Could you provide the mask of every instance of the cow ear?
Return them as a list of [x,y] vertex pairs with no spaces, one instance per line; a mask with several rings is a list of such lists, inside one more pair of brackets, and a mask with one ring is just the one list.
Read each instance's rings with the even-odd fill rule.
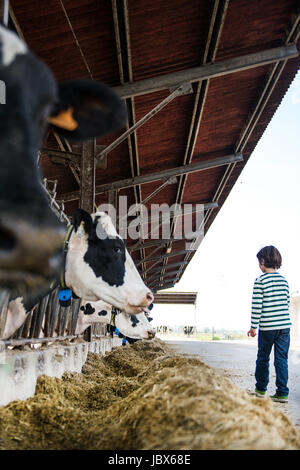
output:
[[88,212],[84,210],[79,208],[74,211],[72,219],[72,225],[74,226],[75,232],[77,232],[79,228],[79,227],[83,225],[84,231],[88,234],[90,234],[93,226],[93,221],[91,216]]
[[82,79],[74,79],[62,83],[58,85],[58,101],[53,110],[49,119],[50,124],[58,134],[72,141],[83,141],[98,137],[120,128],[125,125],[127,117],[126,106],[120,98],[112,89],[100,82],[92,80]]

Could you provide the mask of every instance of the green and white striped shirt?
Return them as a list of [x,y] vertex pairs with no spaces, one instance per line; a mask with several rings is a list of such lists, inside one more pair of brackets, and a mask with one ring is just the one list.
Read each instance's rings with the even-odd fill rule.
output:
[[290,298],[289,291],[289,286],[285,278],[280,274],[276,272],[272,273],[266,273],[257,278],[254,283],[252,300],[251,323],[251,328],[257,329],[258,325],[261,331],[282,329],[291,327],[291,323],[289,311]]

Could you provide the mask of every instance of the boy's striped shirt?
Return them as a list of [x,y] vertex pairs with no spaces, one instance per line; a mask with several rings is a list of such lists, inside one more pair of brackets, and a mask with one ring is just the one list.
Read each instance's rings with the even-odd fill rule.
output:
[[266,273],[257,278],[254,283],[252,299],[251,328],[257,329],[258,325],[261,331],[282,329],[291,327],[291,323],[289,311],[290,297],[288,284],[285,278],[279,273],[275,272],[276,273]]

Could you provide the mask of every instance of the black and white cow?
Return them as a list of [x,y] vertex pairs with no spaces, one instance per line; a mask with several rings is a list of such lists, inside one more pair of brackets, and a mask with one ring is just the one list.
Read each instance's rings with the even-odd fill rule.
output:
[[193,326],[184,326],[183,330],[184,334],[188,336],[193,334],[195,330],[195,327]]
[[[69,239],[65,265],[64,276],[66,286],[74,292],[77,297],[90,301],[102,300],[131,315],[139,314],[152,303],[154,298],[152,293],[142,280],[133,261],[126,248],[125,243],[118,234],[109,216],[103,212],[98,212],[91,215],[82,209],[76,209],[73,215],[73,230]],[[27,314],[40,299],[18,297],[9,303],[6,325],[3,338],[9,338],[23,323]]]
[[0,24],[0,73],[1,89],[5,91],[5,104],[0,104],[0,284],[0,288],[14,289],[22,295],[28,290],[43,288],[58,272],[61,262],[61,250],[65,229],[50,208],[43,188],[37,162],[38,151],[46,129],[49,125],[61,136],[73,141],[81,141],[97,137],[123,126],[126,120],[126,108],[120,99],[110,88],[99,82],[91,80],[73,80],[58,84],[47,66],[40,61],[17,35]]
[[102,301],[94,302],[86,302],[85,300],[81,302],[80,311],[77,323],[75,334],[81,334],[91,325],[100,323],[116,327],[123,336],[134,339],[152,339],[155,335],[155,329],[152,328],[144,312],[134,315],[129,315],[124,312],[119,312],[114,316],[112,313],[112,306]]

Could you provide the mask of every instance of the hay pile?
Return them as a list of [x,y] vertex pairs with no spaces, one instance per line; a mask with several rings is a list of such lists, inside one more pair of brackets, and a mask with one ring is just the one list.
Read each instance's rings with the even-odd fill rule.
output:
[[151,342],[138,342],[131,346],[117,348],[103,357],[90,353],[81,373],[66,373],[61,380],[44,376],[39,377],[35,396],[24,401],[13,402],[0,409],[0,449],[98,449],[121,450],[158,449],[300,449],[300,434],[287,417],[275,408],[270,399],[263,400],[252,397],[199,360],[176,355],[170,351],[162,341],[156,339]]

